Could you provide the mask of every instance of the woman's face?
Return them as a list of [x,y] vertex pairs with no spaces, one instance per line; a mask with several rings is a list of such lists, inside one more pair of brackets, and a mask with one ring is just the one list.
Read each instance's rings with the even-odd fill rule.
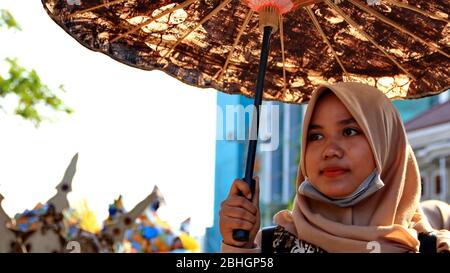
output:
[[305,159],[305,164],[307,176],[315,187],[324,194],[330,197],[343,197],[354,192],[361,183],[369,176],[376,166],[370,146],[362,130],[343,104],[335,95],[330,92],[322,96],[317,102],[311,118],[308,130]]

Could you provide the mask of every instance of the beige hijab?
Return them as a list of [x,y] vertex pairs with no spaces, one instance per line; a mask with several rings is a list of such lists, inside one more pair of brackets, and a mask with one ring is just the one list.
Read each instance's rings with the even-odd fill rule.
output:
[[[329,252],[418,252],[419,242],[417,238],[417,226],[424,226],[428,228],[427,223],[422,221],[422,215],[419,209],[420,191],[420,176],[414,154],[407,140],[404,126],[398,113],[388,98],[376,88],[358,83],[340,83],[329,86],[321,86],[313,93],[306,112],[303,126],[302,143],[302,151],[306,150],[307,131],[317,100],[324,91],[329,90],[335,94],[347,108],[364,132],[372,149],[377,168],[385,186],[374,194],[354,206],[346,208],[341,208],[310,199],[300,194],[296,194],[293,211],[282,211],[275,215],[274,221],[302,239],[318,246]],[[298,171],[297,186],[305,179],[305,153],[301,152],[301,163]]]

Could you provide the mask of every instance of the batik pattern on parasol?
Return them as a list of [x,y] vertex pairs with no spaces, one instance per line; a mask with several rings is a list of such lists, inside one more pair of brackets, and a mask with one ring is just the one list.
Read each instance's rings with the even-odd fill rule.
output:
[[449,22],[450,2],[438,0],[339,0],[279,0],[194,0],[176,1],[118,0],[112,1],[88,0],[41,0],[50,17],[73,37],[89,49],[101,52],[127,65],[146,70],[162,70],[187,84],[206,88],[211,87],[230,94],[242,94],[253,98],[260,50],[261,33],[258,28],[257,7],[267,3],[289,2],[289,11],[279,15],[279,30],[273,35],[266,73],[264,99],[296,103],[307,102],[312,91],[318,84],[343,80],[364,82],[377,87],[392,98],[417,98],[437,94],[450,88],[450,27]]

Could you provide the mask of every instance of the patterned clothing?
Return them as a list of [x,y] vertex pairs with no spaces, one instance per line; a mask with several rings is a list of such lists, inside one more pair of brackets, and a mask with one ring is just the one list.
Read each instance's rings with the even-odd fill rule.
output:
[[297,236],[289,232],[279,225],[277,225],[275,229],[273,239],[273,243],[272,248],[273,246],[274,253],[326,253],[323,249],[303,240],[297,238]]

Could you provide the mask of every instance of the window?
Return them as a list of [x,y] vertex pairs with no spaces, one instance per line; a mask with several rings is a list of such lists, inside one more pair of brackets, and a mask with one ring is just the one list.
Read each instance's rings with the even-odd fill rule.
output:
[[421,177],[421,195],[423,198],[424,194],[424,179],[425,178]]
[[441,195],[441,178],[438,174],[438,176],[435,176],[435,193],[439,195],[440,193]]

